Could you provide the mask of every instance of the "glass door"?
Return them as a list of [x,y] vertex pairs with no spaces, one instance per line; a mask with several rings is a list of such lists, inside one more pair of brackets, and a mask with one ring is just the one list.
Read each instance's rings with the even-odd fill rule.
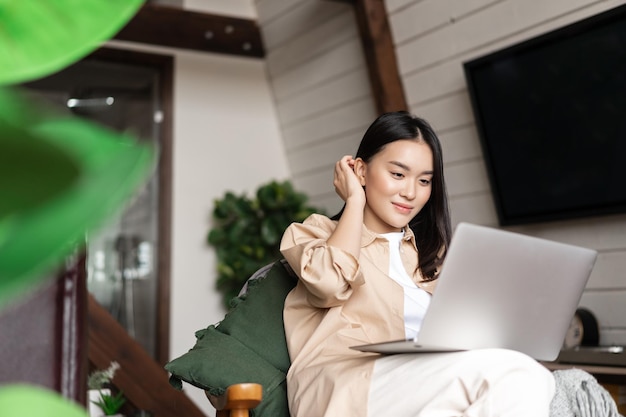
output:
[[[159,169],[127,204],[125,208],[113,217],[95,233],[87,237],[87,264],[88,290],[154,358],[157,353],[157,319],[158,315],[159,251]],[[159,71],[152,67],[89,58],[51,76],[31,83],[25,86],[41,95],[62,111],[72,113],[120,132],[127,132],[140,141],[148,141],[160,148],[160,123],[162,118],[159,88]]]

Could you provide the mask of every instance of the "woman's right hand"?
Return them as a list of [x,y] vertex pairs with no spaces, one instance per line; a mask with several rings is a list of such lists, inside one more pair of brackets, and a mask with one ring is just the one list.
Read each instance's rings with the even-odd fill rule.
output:
[[364,209],[366,202],[366,198],[364,189],[355,171],[355,166],[360,168],[361,160],[356,161],[351,155],[346,155],[337,162],[335,166],[333,185],[334,184],[336,193],[344,200],[345,204],[336,228],[328,239],[327,244],[334,247],[340,248],[353,255],[355,259],[359,259]]
[[364,190],[354,170],[355,164],[355,160],[350,154],[343,157],[335,164],[334,177],[333,183],[335,188],[335,192],[346,202],[351,198],[360,199],[364,205],[365,199],[365,195]]

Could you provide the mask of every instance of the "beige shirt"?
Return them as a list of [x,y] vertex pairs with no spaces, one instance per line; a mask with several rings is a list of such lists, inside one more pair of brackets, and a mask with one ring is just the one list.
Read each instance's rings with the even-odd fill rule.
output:
[[[403,339],[405,334],[404,321],[403,288],[388,276],[389,266],[389,246],[387,240],[363,227],[361,238],[361,252],[358,260],[345,251],[326,245],[327,240],[336,227],[336,223],[325,216],[314,214],[301,223],[294,223],[286,230],[281,243],[281,252],[300,279],[297,285],[286,297],[284,312],[285,331],[292,364],[287,376],[290,410],[292,417],[337,416],[366,416],[369,385],[375,359],[380,356],[352,350],[349,346],[385,341]],[[401,260],[409,275],[419,287],[432,294],[437,281],[424,282],[418,268],[418,257],[413,232],[407,227],[401,246]]]

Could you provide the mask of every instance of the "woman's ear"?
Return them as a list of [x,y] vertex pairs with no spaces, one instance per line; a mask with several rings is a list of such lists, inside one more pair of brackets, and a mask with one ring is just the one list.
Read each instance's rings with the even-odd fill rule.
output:
[[365,175],[367,167],[366,163],[365,162],[361,157],[355,159],[354,167],[354,171],[362,186],[365,186]]

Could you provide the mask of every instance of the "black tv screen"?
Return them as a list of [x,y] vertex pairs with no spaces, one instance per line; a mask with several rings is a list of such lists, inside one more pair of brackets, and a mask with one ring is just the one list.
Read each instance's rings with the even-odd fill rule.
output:
[[473,110],[501,226],[626,212],[626,5],[463,64]]

